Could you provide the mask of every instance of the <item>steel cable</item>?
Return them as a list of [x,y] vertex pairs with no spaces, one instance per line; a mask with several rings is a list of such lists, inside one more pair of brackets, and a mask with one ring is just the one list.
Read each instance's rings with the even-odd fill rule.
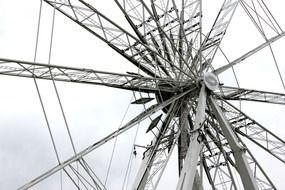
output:
[[[115,139],[114,144],[112,150],[111,156],[108,167],[107,172],[104,183],[105,187],[106,186],[110,171],[114,155],[115,149],[117,144],[117,140],[118,136],[116,136]],[[126,110],[120,123],[118,127],[118,130],[122,125],[122,124],[125,119],[125,118],[130,106],[133,99],[133,96],[132,96]]]
[[[36,89],[39,99],[40,103],[44,116],[45,120],[48,130],[50,138],[52,142],[52,145],[56,155],[56,158],[59,164],[60,164],[60,161],[58,151],[56,147],[55,141],[52,133],[50,125],[45,108],[42,98],[37,81],[34,75],[33,78],[33,79]],[[39,16],[38,19],[37,27],[36,38],[34,54],[34,62],[36,62],[37,56],[38,46],[40,30],[41,21],[42,11],[42,0],[40,0]],[[60,184],[61,190],[62,190],[62,173],[60,173]]]

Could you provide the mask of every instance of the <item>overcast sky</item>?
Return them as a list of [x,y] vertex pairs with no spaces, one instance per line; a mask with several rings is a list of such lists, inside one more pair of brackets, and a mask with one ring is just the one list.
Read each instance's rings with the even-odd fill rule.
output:
[[[52,146],[33,80],[24,78],[0,76],[0,189],[6,190],[15,189],[31,180],[57,164],[56,158]],[[118,128],[134,93],[126,91],[90,85],[56,82],[77,151],[79,151],[95,142]],[[137,71],[133,66],[103,43],[79,26],[60,14],[56,14],[54,35],[51,62],[53,64],[88,68],[125,73],[127,71]],[[20,60],[33,61],[39,8],[39,0],[27,0],[23,1],[11,0],[0,0],[0,57]],[[235,68],[241,87],[280,92],[285,92],[281,84],[269,50],[265,49]],[[249,50],[263,42],[258,33],[241,8],[239,7],[221,46],[229,59],[233,60]],[[132,150],[132,144],[138,126],[138,137],[136,143],[145,145],[149,143],[152,136],[144,134],[150,120],[147,120],[118,138],[118,147],[115,152],[114,159],[107,185],[111,189],[121,189],[123,182],[127,164]],[[72,150],[51,81],[44,81],[38,80],[40,90],[59,152],[61,162],[73,155]],[[284,106],[258,103],[246,103],[241,106],[243,110],[269,129],[278,134],[281,138],[285,139],[285,110]],[[44,3],[37,58],[37,62],[47,63],[51,27],[52,9]],[[282,163],[258,150],[254,153],[279,189],[285,189],[284,176],[285,167]],[[90,162],[97,174],[104,181],[112,148],[113,140],[86,157]],[[123,26],[127,24],[122,22],[123,17],[113,1],[107,0],[103,3],[97,0],[91,1],[94,6]],[[221,0],[213,1],[208,0],[203,2],[204,33],[208,30],[222,2]],[[176,170],[176,160],[172,159],[159,189],[173,190],[177,179]],[[272,45],[284,79],[285,77],[285,39],[282,39]],[[281,26],[285,27],[284,1],[278,0],[268,4]],[[33,189],[60,189],[60,175],[59,172],[38,185]],[[142,111],[143,107],[131,105],[124,121],[127,121]],[[222,82],[226,84],[236,86],[232,72],[227,72],[221,78]],[[134,158],[131,179],[138,168],[142,155],[143,150],[138,150],[138,156]],[[218,53],[214,63],[217,65],[226,64],[225,59]],[[64,188],[71,189],[70,182],[65,176]]]

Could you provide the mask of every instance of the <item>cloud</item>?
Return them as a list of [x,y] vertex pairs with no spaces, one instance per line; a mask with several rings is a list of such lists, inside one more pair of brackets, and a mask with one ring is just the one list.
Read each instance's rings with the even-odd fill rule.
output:
[[[0,75],[0,82],[1,89],[0,100],[0,189],[14,189],[24,184],[57,164],[57,162],[33,80],[16,77],[9,77]],[[132,92],[91,85],[56,82],[70,129],[77,151],[82,150],[117,129],[126,110],[132,96]],[[116,72],[136,71],[137,69],[99,40],[57,12],[51,62],[53,64],[80,67]],[[33,60],[39,3],[31,0],[25,1],[14,1],[0,1],[0,57],[27,60]],[[268,50],[263,51],[235,68],[242,86],[259,89],[268,89],[284,92],[282,88]],[[52,83],[48,81],[37,80],[60,156],[61,162],[73,155],[73,152]],[[257,45],[260,39],[255,33],[248,32],[247,27],[241,27],[244,20],[239,17],[233,20],[238,23],[227,31],[227,35],[221,47],[232,60]],[[122,184],[129,158],[132,153],[132,145],[136,127],[118,138],[116,149],[107,186],[111,189],[115,189]],[[253,103],[246,103],[243,109],[263,124],[284,138],[284,107]],[[105,179],[107,169],[114,141],[114,139],[85,157],[98,176]],[[47,63],[50,38],[52,9],[44,3],[43,10],[43,18],[40,33],[39,47],[37,61]],[[176,149],[161,183],[160,189],[173,189],[177,180],[176,155]],[[281,164],[272,159],[273,164],[268,164],[263,154],[259,152],[257,154],[262,163],[266,163],[266,168],[268,172],[278,184],[279,189],[285,188],[281,178],[282,171],[278,169]],[[60,174],[57,173],[35,187],[35,189],[60,189]],[[136,144],[148,145],[153,136],[144,134],[150,120],[148,119],[140,124]],[[279,49],[284,49],[284,38],[273,45],[280,64],[281,73],[284,78],[285,68],[283,63],[284,53]],[[138,149],[138,155],[132,162],[133,166],[130,181],[134,178],[140,163],[144,149]],[[132,105],[124,122],[125,123],[141,111],[143,107]],[[230,72],[221,78],[227,83],[235,85],[233,74]],[[284,18],[283,12],[276,5],[271,4],[280,21]],[[74,188],[67,176],[63,173],[64,187],[70,189]],[[109,14],[113,13],[108,4],[98,2],[99,6]],[[217,57],[216,64],[226,63],[225,58]],[[117,18],[114,12],[111,17],[120,22],[123,16]],[[205,18],[212,19],[215,18],[204,12]],[[271,165],[277,166],[271,171]],[[210,21],[205,29],[210,27]],[[268,71],[276,73],[271,75]]]

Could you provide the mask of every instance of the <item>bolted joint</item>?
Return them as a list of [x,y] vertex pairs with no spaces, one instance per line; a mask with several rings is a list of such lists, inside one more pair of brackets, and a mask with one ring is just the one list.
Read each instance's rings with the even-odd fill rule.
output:
[[205,141],[206,139],[205,135],[204,134],[200,128],[198,131],[198,133],[199,133],[197,137],[197,140],[199,144]]
[[236,152],[246,152],[247,150],[247,148],[243,146],[238,144],[237,147],[233,148],[233,151],[232,151],[234,155]]

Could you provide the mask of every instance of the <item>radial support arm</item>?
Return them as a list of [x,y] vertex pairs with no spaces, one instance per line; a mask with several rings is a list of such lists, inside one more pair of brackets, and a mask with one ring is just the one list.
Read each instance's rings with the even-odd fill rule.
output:
[[[206,173],[209,180],[210,184],[213,184],[214,188],[212,189],[226,189],[226,187],[230,189],[238,189],[235,183],[236,178],[232,174],[230,167],[226,168],[229,164],[236,169],[236,163],[233,157],[233,153],[229,144],[227,140],[222,132],[220,127],[217,121],[213,116],[209,127],[206,131],[207,137],[211,137],[212,141],[208,141],[209,143],[209,149],[204,148],[204,154],[205,154],[203,162],[204,167],[206,167]],[[257,161],[252,154],[248,148],[245,152],[246,157],[250,167],[252,169],[255,180],[260,190],[268,189],[266,190],[276,189],[276,188],[259,163]],[[245,147],[247,146],[242,142],[239,136],[237,136],[239,143]],[[221,158],[220,154],[223,154],[223,158]],[[224,106],[222,110],[227,108]]]
[[212,97],[210,97],[209,100],[210,104],[215,116],[220,124],[221,130],[222,128],[223,133],[228,141],[230,146],[233,151],[237,167],[237,169],[239,173],[245,189],[256,190],[258,190],[258,187],[254,178],[253,173],[250,167],[245,154],[245,147],[244,147],[239,143],[237,138],[235,134],[232,129],[231,125],[229,123],[226,119],[221,109]]
[[281,93],[269,92],[265,91],[261,91],[249,89],[239,88],[226,86],[222,86],[218,89],[220,90],[215,93],[219,96],[217,96],[218,99],[233,100],[241,100],[250,101],[263,102],[267,103],[280,104],[285,105],[285,94]]
[[221,130],[217,121],[213,117],[212,113],[208,118],[205,127],[205,132],[207,140],[208,146],[204,146],[204,149],[202,155],[201,163],[205,170],[206,175],[213,190],[226,189],[232,189],[236,190],[238,189],[236,185],[236,180],[233,175],[232,170],[232,165],[236,169],[236,165],[232,156],[231,148],[229,146],[227,139],[221,134]]
[[[175,6],[171,5],[168,6],[159,13],[158,18],[155,18],[149,11],[145,5],[143,1],[131,0],[115,0],[115,1],[125,16],[128,22],[139,38],[143,43],[156,48],[158,54],[157,55],[150,53],[151,57],[156,60],[159,67],[166,75],[170,76],[170,74],[175,74],[175,70],[173,69],[173,65],[169,65],[169,63],[161,59],[160,56],[170,61],[171,60],[170,56],[174,56],[169,54],[169,48],[166,52],[166,46],[162,46],[160,36],[161,30],[159,30],[156,23],[163,19],[163,21],[167,20],[167,22],[162,26],[164,30],[167,30],[167,26],[173,22],[177,22],[180,20],[174,16],[177,10]],[[168,2],[164,2],[163,5],[170,3]]]
[[284,140],[283,140],[272,132],[267,129],[259,123],[242,112],[235,107],[233,105],[226,101],[221,101],[223,102],[218,103],[225,108],[225,113],[227,118],[233,127],[235,131],[243,137],[245,137],[278,159],[282,162],[285,163],[285,144]]
[[156,65],[154,61],[149,55],[149,51],[156,51],[155,49],[151,49],[140,42],[140,40],[112,21],[107,17],[89,4],[82,0],[72,0],[74,1],[66,0],[44,0],[44,1],[88,31],[96,36],[107,44],[116,51],[135,65],[140,69],[146,73],[151,76],[160,76],[156,71]]
[[185,160],[184,165],[180,174],[180,176],[176,190],[190,190],[193,188],[194,178],[195,180],[196,169],[201,149],[202,149],[203,142],[202,142],[198,140],[199,134],[199,129],[203,128],[203,123],[205,119],[205,115],[206,103],[207,93],[205,87],[205,85],[202,85],[202,87],[200,91],[196,114],[194,124],[194,128],[193,130],[195,131],[190,138],[190,143],[187,152]]
[[[270,189],[275,190],[277,189],[273,183],[267,175],[261,166],[257,161],[251,152],[247,148],[246,155],[249,164],[254,170],[253,169],[255,179],[257,183],[259,188],[261,189],[272,190]],[[245,146],[245,145],[241,140],[239,137],[239,141]]]
[[203,63],[201,66],[200,71],[202,71],[210,67],[211,63],[220,44],[225,34],[234,13],[239,3],[239,0],[225,0],[213,25],[210,32],[207,35],[205,39],[202,44],[202,46],[200,50],[202,54],[204,61],[203,59]]
[[[146,77],[136,74],[124,74],[107,72],[99,71],[91,69],[79,68],[38,63],[15,60],[6,59],[0,58],[0,75],[6,75],[23,77],[43,79],[59,81],[69,82],[90,84],[101,85],[117,88],[129,90],[141,91],[146,92],[156,92],[160,90],[172,92],[176,89],[172,86],[176,83],[170,79],[166,79]],[[168,84],[166,85],[162,85],[158,86],[158,84]]]
[[142,160],[141,166],[138,172],[132,188],[136,190],[149,190],[156,189],[157,186],[170,157],[174,147],[176,144],[180,133],[178,128],[177,121],[173,117],[173,111],[171,111],[167,114],[166,118],[162,124],[158,133],[153,140],[151,146],[144,153],[143,162]]
[[[143,1],[137,0],[115,0],[115,1],[126,16],[128,21],[131,25],[134,30],[138,35],[142,41],[146,41],[152,45],[152,39],[159,37],[159,30],[156,22],[159,22],[164,31],[174,30],[178,26],[180,21],[177,14],[178,10],[173,0],[153,1],[151,2],[154,7],[160,9],[156,13],[156,17],[152,15],[149,11],[149,9]],[[160,41],[157,38],[156,41]],[[177,32],[176,30],[174,34]]]
[[213,190],[225,189],[229,188],[230,189],[238,190],[237,189],[234,183],[233,176],[232,177],[231,172],[229,169],[229,164],[225,158],[224,157],[223,153],[219,151],[212,155],[204,155],[203,153],[202,159],[201,161],[205,170],[206,175],[210,184],[211,185]]
[[[195,32],[199,32],[201,29],[201,25],[200,24],[202,15],[201,8],[201,0],[182,0],[181,10],[180,19],[181,19],[183,28],[181,30],[182,36],[183,34],[182,38],[183,40],[186,36],[186,41],[189,43],[191,40],[194,46],[195,44],[194,40],[201,40],[198,38],[196,38],[196,36]],[[195,45],[199,45],[201,44],[197,44]]]

